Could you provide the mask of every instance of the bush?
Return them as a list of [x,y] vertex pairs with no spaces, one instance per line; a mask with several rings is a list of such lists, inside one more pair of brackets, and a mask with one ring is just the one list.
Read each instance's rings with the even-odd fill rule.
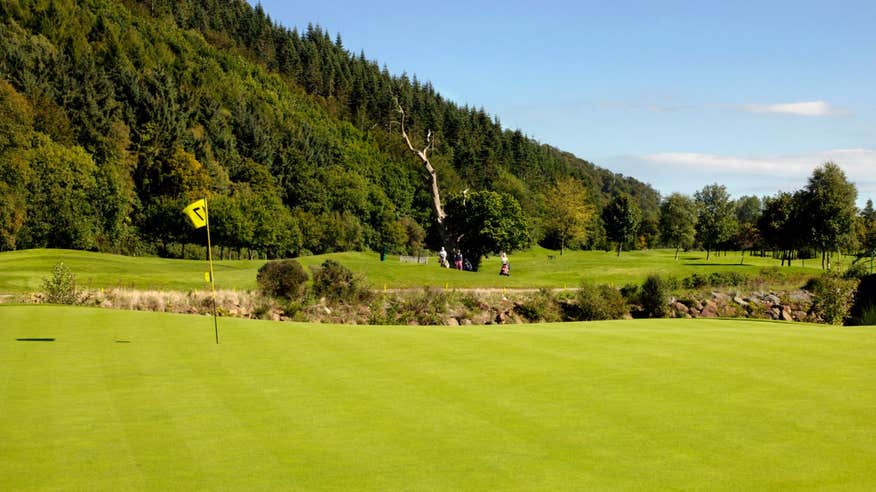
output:
[[62,262],[58,262],[53,268],[51,276],[43,279],[43,289],[46,296],[46,302],[56,304],[75,304],[76,300],[75,277],[71,270]]
[[853,279],[860,279],[870,274],[869,267],[866,263],[862,262],[856,262],[851,264],[847,270],[843,274],[843,278],[848,280]]
[[814,297],[811,311],[826,323],[837,325],[841,325],[848,315],[858,282],[854,280],[845,280],[830,273],[823,276],[811,279],[804,288],[812,293]]
[[737,286],[745,283],[748,279],[747,275],[737,272],[729,271],[727,272],[712,272],[706,275],[702,275],[695,273],[690,276],[683,279],[681,285],[687,289],[697,289],[707,287],[716,287]]
[[574,319],[586,321],[598,320],[619,319],[623,317],[627,314],[627,308],[624,299],[619,290],[606,285],[595,286],[587,284],[583,284],[579,289],[576,298],[576,308],[573,314]]
[[319,267],[313,267],[313,292],[318,297],[325,297],[328,301],[353,303],[359,301],[367,292],[359,278],[350,270],[334,260],[328,259]]
[[266,262],[259,270],[257,274],[257,282],[262,292],[267,295],[290,300],[300,298],[304,295],[308,276],[303,267],[296,260],[281,260]]
[[530,297],[526,297],[523,301],[516,303],[514,307],[515,311],[526,319],[531,322],[553,322],[561,320],[561,315],[557,301],[552,293],[547,289],[542,288],[535,294]]
[[666,282],[656,275],[649,275],[642,285],[640,296],[640,301],[642,308],[642,313],[646,316],[652,318],[660,318],[665,317],[668,311],[668,301],[669,293]]

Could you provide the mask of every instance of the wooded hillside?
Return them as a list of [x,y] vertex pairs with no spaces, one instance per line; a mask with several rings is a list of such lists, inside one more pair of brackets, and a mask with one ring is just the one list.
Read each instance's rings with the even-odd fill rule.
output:
[[[185,243],[198,242],[180,212],[186,203],[205,195],[209,198],[214,242],[228,251],[253,251],[270,257],[360,249],[412,251],[434,238],[427,174],[400,137],[395,99],[406,109],[408,133],[422,141],[430,129],[436,137],[432,158],[444,193],[454,195],[465,189],[490,190],[511,195],[522,206],[533,240],[552,243],[540,225],[547,212],[544,197],[560,178],[574,178],[583,185],[589,202],[599,208],[615,194],[630,193],[648,220],[657,221],[659,194],[644,183],[611,172],[506,128],[481,108],[461,107],[441,97],[430,84],[404,74],[395,76],[364,55],[347,52],[340,37],[310,25],[303,33],[275,24],[260,7],[241,1],[71,1],[0,0],[0,249],[63,247],[140,254],[185,255]],[[585,245],[602,245],[606,235],[597,220]]]

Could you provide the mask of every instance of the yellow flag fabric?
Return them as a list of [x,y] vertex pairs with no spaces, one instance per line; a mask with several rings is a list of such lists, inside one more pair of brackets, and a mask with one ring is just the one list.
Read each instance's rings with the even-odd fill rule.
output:
[[210,272],[204,272],[205,283],[206,282],[208,282],[208,284],[211,280],[210,276]]
[[207,225],[207,218],[206,203],[205,199],[200,199],[187,206],[183,211],[189,218],[196,229]]

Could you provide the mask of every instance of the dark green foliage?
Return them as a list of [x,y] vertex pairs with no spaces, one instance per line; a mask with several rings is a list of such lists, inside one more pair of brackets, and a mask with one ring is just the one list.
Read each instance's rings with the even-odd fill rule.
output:
[[509,194],[485,191],[452,196],[447,202],[445,209],[447,214],[446,225],[452,239],[477,270],[483,256],[487,254],[497,254],[503,251],[507,253],[530,246],[526,219],[517,201]]
[[697,238],[707,250],[707,259],[715,248],[731,238],[737,229],[737,224],[734,204],[731,200],[725,186],[716,184],[706,186],[695,194],[695,200],[698,210],[698,217],[696,227]]
[[629,313],[623,297],[618,289],[605,285],[596,286],[587,284],[583,284],[579,289],[575,298],[575,309],[571,316],[576,320],[586,321],[620,319]]
[[367,288],[353,272],[336,261],[328,259],[318,267],[311,267],[313,271],[313,292],[316,297],[325,297],[329,302],[353,303],[359,300],[363,296],[367,294]]
[[662,278],[657,275],[651,275],[646,278],[642,285],[639,298],[643,315],[650,318],[660,318],[665,317],[668,311],[669,291],[668,285]]
[[[742,273],[738,272],[729,271],[727,272],[712,272],[706,275],[702,275],[695,273],[681,281],[681,286],[687,289],[698,289],[708,287],[719,287],[738,286],[743,284],[749,280],[749,277]],[[775,273],[770,271],[765,271],[761,273],[769,278],[774,278]]]
[[830,270],[830,258],[827,254],[839,250],[840,246],[851,241],[856,211],[857,188],[848,181],[843,171],[835,163],[827,162],[815,169],[807,185],[801,193],[800,205],[805,221],[803,227],[804,237],[810,245],[822,252],[822,267]]
[[855,279],[860,279],[870,274],[869,260],[865,262],[859,261],[851,264],[846,271],[842,273],[843,278],[848,280]]
[[76,304],[76,298],[75,276],[69,268],[63,262],[59,262],[53,268],[51,275],[43,279],[43,289],[45,296],[45,302],[55,304]]
[[811,279],[804,288],[812,293],[814,297],[811,309],[812,313],[821,318],[825,323],[837,325],[843,324],[849,313],[858,284],[858,280],[845,280],[829,272],[819,277]]
[[309,277],[304,268],[296,260],[279,260],[266,262],[258,271],[257,276],[257,282],[262,292],[267,295],[292,300],[301,298],[304,294]]
[[692,246],[695,240],[697,215],[696,205],[692,199],[679,193],[674,193],[661,203],[659,225],[661,239],[665,244],[676,248],[675,258],[677,261],[679,249],[688,248]]
[[623,193],[615,196],[612,199],[602,210],[602,219],[604,223],[607,238],[617,244],[617,254],[620,255],[623,245],[630,242],[634,239],[640,223],[642,219],[642,214],[641,210],[630,195]]
[[848,315],[847,324],[854,325],[876,325],[876,275],[863,275],[859,279],[853,302]]

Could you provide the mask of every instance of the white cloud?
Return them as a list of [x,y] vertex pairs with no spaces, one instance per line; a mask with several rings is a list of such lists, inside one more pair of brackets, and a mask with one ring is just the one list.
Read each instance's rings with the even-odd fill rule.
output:
[[753,157],[743,157],[698,153],[660,153],[642,156],[646,161],[705,171],[736,174],[755,174],[765,176],[785,177],[791,175],[808,176],[817,165],[830,161],[837,163],[852,180],[855,176],[870,180],[876,179],[876,149],[836,149],[823,152],[791,156]]
[[[650,154],[640,157],[648,169],[662,176],[651,178],[659,187],[664,186],[668,189],[677,188],[676,184],[683,180],[698,184],[696,189],[706,184],[717,182],[728,185],[728,190],[735,195],[748,194],[760,194],[766,191],[792,191],[804,186],[815,167],[828,161],[834,162],[845,172],[848,179],[858,187],[860,200],[863,195],[872,195],[876,190],[876,149],[837,149],[807,154],[784,156],[748,157],[686,152]],[[661,183],[663,176],[671,178]]]
[[812,101],[810,102],[800,102],[777,104],[768,105],[754,104],[743,105],[742,109],[747,112],[756,113],[788,114],[802,116],[831,116],[845,114],[825,101]]

